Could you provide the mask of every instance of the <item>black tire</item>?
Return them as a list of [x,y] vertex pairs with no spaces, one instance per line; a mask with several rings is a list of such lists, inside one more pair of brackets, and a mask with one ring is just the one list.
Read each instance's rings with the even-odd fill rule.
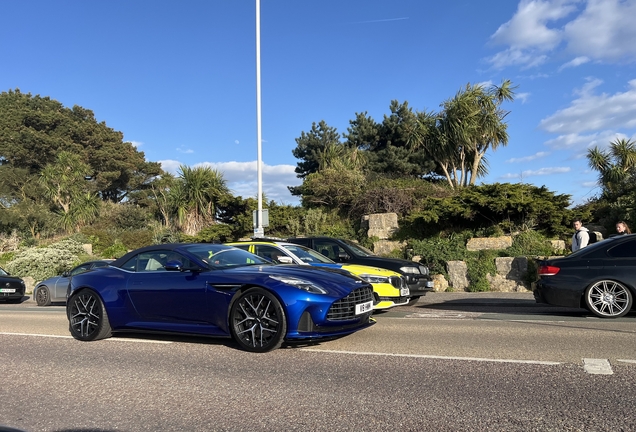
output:
[[253,352],[266,352],[279,348],[282,344],[287,330],[285,313],[278,299],[272,293],[260,288],[252,288],[241,294],[232,305],[229,318],[229,323],[232,336],[242,349]]
[[631,309],[633,302],[633,295],[629,288],[619,282],[611,280],[601,280],[588,287],[585,292],[585,301],[588,308],[594,315],[604,318],[617,318],[626,315]]
[[72,336],[76,339],[83,341],[93,341],[103,339],[111,336],[111,328],[109,322],[108,316],[101,298],[93,291],[87,289],[83,289],[70,297],[67,303],[67,315],[69,322],[69,329]]
[[51,304],[51,300],[50,291],[45,285],[38,287],[36,291],[35,299],[38,306],[48,306]]

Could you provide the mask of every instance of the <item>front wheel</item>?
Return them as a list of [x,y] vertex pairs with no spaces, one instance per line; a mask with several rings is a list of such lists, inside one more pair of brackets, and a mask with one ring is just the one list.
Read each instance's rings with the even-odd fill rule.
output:
[[52,303],[51,302],[50,292],[47,286],[42,286],[37,289],[35,297],[37,305],[40,306],[48,306]]
[[233,304],[230,311],[230,327],[233,338],[243,349],[253,352],[266,352],[279,348],[282,344],[286,331],[286,320],[285,313],[278,299],[272,293],[260,288],[253,288],[244,292]]
[[76,339],[83,341],[92,341],[106,338],[111,336],[111,329],[107,313],[101,298],[95,292],[85,289],[83,289],[69,298],[67,306],[67,313],[71,335]]
[[633,301],[633,296],[629,288],[618,282],[610,280],[602,280],[588,287],[585,293],[585,301],[587,306],[592,313],[598,317],[611,318],[615,318],[624,316],[630,311]]

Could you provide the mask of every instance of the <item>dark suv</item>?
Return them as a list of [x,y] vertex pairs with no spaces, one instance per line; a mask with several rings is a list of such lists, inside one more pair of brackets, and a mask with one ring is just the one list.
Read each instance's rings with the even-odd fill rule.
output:
[[411,303],[415,302],[418,298],[433,290],[433,282],[429,274],[428,268],[415,262],[402,259],[381,257],[376,255],[367,249],[352,241],[343,239],[328,237],[304,237],[302,238],[290,238],[286,241],[293,243],[303,245],[315,250],[337,262],[352,264],[357,264],[377,267],[392,270],[403,274],[406,278],[410,291]]
[[25,294],[25,283],[21,278],[12,276],[0,267],[0,300],[4,300],[8,303],[20,303]]

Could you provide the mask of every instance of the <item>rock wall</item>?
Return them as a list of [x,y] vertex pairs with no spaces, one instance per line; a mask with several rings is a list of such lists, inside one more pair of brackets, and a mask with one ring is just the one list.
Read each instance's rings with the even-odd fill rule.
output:
[[[528,261],[526,257],[500,257],[495,259],[496,273],[494,276],[488,274],[486,277],[490,285],[491,291],[500,292],[523,292],[530,291],[531,288],[524,279],[528,269]],[[467,266],[465,262],[461,261],[447,261],[448,282],[445,286],[439,279],[444,279],[443,275],[434,275],[433,278],[435,282],[435,291],[444,291],[451,287],[455,291],[467,291],[470,285],[467,275]]]

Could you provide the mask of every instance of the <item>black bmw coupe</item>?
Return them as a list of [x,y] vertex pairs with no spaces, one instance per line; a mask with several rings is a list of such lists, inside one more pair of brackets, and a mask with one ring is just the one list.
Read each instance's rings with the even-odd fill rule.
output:
[[544,260],[539,265],[539,280],[533,295],[537,302],[566,307],[585,308],[598,317],[613,318],[624,316],[631,310],[636,292],[636,234],[611,237],[581,249],[566,257]]

